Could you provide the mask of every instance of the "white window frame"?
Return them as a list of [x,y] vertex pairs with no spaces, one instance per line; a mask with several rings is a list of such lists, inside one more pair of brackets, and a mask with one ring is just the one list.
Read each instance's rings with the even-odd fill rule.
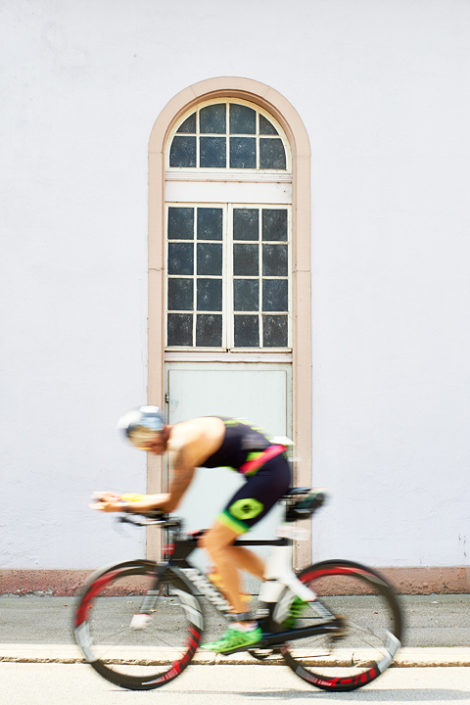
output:
[[[176,354],[181,353],[203,353],[261,354],[291,353],[292,349],[292,217],[292,208],[288,205],[245,203],[220,203],[166,202],[165,207],[165,235],[168,231],[168,210],[173,207],[186,207],[193,208],[196,215],[198,207],[218,208],[222,209],[222,241],[211,240],[210,243],[222,243],[222,309],[212,313],[222,316],[222,345],[218,347],[190,346],[175,346],[165,345],[165,351]],[[257,316],[259,324],[259,335],[260,345],[252,347],[235,347],[234,334],[234,321],[236,313],[234,307],[233,246],[237,242],[258,245],[260,267],[258,277],[247,276],[246,279],[256,279],[260,282],[258,312],[246,312],[245,315]],[[263,209],[287,211],[287,236],[288,270],[286,277],[262,276],[262,248],[264,243],[262,239],[262,213]],[[278,313],[287,317],[288,333],[287,347],[263,347],[263,327],[262,320],[264,315],[276,315],[277,312],[264,312],[262,308],[262,282],[264,278],[269,279],[287,279],[288,289],[288,311]],[[166,238],[165,259],[166,282],[165,287],[165,324],[164,338],[167,342],[168,329],[168,279],[173,278],[186,278],[193,280],[193,309],[182,312],[193,315],[193,341],[196,341],[196,320],[198,313],[210,315],[211,312],[197,312],[197,283],[198,277],[196,269],[197,255],[197,244],[201,242],[196,236],[197,218],[194,217],[194,273],[190,275],[169,275],[168,270],[168,243],[180,241]],[[237,208],[246,208],[257,209],[259,213],[259,241],[233,241],[233,211]],[[204,278],[219,278],[218,276],[204,275]],[[236,279],[244,279],[242,275]],[[186,239],[181,242],[190,242]]]
[[[165,169],[169,172],[187,172],[192,173],[197,172],[213,176],[236,172],[239,178],[250,177],[254,174],[282,174],[292,174],[292,157],[289,142],[283,128],[273,116],[255,104],[239,98],[224,98],[222,99],[212,99],[199,103],[183,113],[170,131],[167,139],[165,153]],[[256,157],[257,165],[255,169],[233,169],[229,166],[217,168],[197,167],[177,167],[169,165],[170,150],[173,139],[177,134],[181,136],[196,136],[196,163],[199,164],[199,137],[226,137],[226,161],[229,162],[229,137],[254,137],[256,141]],[[248,134],[230,133],[228,109],[226,115],[226,133],[201,133],[199,129],[199,119],[196,120],[196,133],[178,133],[178,129],[183,122],[195,112],[199,113],[200,110],[211,105],[222,104],[228,105],[233,104],[243,105],[252,109],[257,113],[255,134]],[[260,138],[275,139],[281,139],[283,144],[286,157],[286,168],[282,170],[272,169],[259,169],[260,143]],[[258,114],[260,114],[275,127],[278,133],[277,135],[264,135],[259,133],[259,125]]]

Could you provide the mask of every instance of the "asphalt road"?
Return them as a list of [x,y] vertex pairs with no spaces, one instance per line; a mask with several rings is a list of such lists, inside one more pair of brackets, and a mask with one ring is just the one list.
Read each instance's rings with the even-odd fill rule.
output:
[[[71,597],[27,596],[23,597],[7,596],[0,596],[0,642],[14,643],[57,644],[70,644],[72,640],[71,633],[72,616],[75,599]],[[451,646],[461,646],[470,647],[470,594],[458,595],[410,595],[400,596],[406,621],[405,645],[410,647]],[[209,606],[206,612],[205,638],[209,640],[218,635],[225,627],[225,621]]]
[[349,693],[329,693],[310,687],[286,668],[275,666],[191,666],[177,679],[170,684],[157,690],[138,692],[119,689],[101,678],[85,665],[0,663],[0,705],[23,705],[30,703],[37,705],[82,705],[87,702],[96,705],[155,705],[220,705],[280,705],[287,702],[293,705],[303,705],[307,702],[327,703],[336,702],[346,705],[353,703],[392,703],[399,705],[466,705],[470,702],[470,668],[395,668],[388,671],[379,679],[360,690]]

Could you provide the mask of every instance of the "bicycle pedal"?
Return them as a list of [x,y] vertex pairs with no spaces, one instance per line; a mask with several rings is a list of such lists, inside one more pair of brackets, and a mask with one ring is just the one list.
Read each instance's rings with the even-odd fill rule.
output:
[[346,637],[348,632],[347,624],[344,618],[337,616],[337,619],[339,623],[337,629],[331,632],[330,636],[334,639],[340,639]]

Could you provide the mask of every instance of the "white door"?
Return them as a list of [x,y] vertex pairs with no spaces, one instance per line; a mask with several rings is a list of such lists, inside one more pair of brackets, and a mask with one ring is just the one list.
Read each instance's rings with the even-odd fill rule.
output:
[[[290,390],[291,384],[291,365],[260,363],[256,364],[232,363],[228,364],[205,363],[167,363],[167,393],[169,423],[176,423],[185,419],[207,415],[228,416],[247,419],[271,436],[290,436],[291,430]],[[207,528],[224,507],[231,496],[244,481],[236,472],[221,468],[201,468],[196,471],[196,475],[177,512],[185,519],[185,527],[189,530]],[[277,507],[250,532],[250,536],[272,537],[281,517],[281,508]],[[201,567],[208,563],[199,551],[198,563]],[[261,554],[265,554],[267,549],[260,549]]]

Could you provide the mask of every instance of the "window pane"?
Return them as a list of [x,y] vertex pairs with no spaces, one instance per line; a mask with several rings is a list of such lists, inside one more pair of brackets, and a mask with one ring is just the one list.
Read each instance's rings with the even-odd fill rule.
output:
[[244,244],[235,244],[233,247],[233,274],[240,276],[257,276],[259,273],[259,258],[258,245]]
[[193,310],[193,279],[171,278],[168,281],[168,308],[171,310]]
[[265,241],[288,241],[287,224],[287,210],[283,209],[263,209],[262,216],[262,239]]
[[263,275],[268,276],[287,276],[288,272],[288,251],[286,245],[263,245]]
[[193,243],[169,243],[168,250],[168,270],[169,274],[191,275],[194,271],[194,262]]
[[199,114],[200,124],[200,133],[215,133],[217,134],[226,132],[226,108],[225,104],[219,104],[213,105],[201,109]]
[[196,328],[196,345],[200,347],[221,347],[222,343],[222,315],[197,315]]
[[230,104],[230,133],[235,134],[256,134],[256,112],[252,109],[246,106],[235,104]]
[[234,337],[235,347],[259,347],[259,321],[257,315],[248,316],[242,315],[236,315],[234,318]]
[[179,127],[177,131],[179,133],[196,133],[196,113],[194,113],[186,119]]
[[259,213],[258,209],[241,209],[237,208],[233,210],[233,240],[259,240]]
[[279,134],[275,128],[265,117],[260,114],[259,117],[259,130],[260,134],[269,135],[274,135]]
[[203,167],[224,168],[226,165],[226,142],[225,138],[215,137],[200,137],[200,166]]
[[284,147],[281,139],[273,138],[274,139],[262,138],[260,140],[260,169],[271,169],[286,170],[286,157]]
[[198,278],[197,283],[197,307],[198,311],[222,311],[222,279],[204,279]]
[[286,278],[281,280],[263,280],[263,311],[288,311],[288,283]]
[[230,137],[230,168],[256,168],[256,138]]
[[222,245],[216,244],[201,243],[197,245],[197,273],[204,275],[213,275],[217,276],[222,274]]
[[288,321],[287,316],[281,316],[269,315],[263,317],[263,347],[287,347],[288,343]]
[[196,137],[175,136],[172,142],[170,152],[170,167],[196,167]]
[[259,311],[259,284],[258,280],[234,280],[234,311]]
[[170,207],[168,213],[168,239],[193,239],[194,235],[194,209],[185,207]]
[[217,240],[222,240],[222,235],[223,213],[221,208],[198,208],[197,213],[197,235],[198,239]]
[[192,334],[193,316],[190,314],[168,314],[167,327],[167,344],[170,346],[193,346]]

